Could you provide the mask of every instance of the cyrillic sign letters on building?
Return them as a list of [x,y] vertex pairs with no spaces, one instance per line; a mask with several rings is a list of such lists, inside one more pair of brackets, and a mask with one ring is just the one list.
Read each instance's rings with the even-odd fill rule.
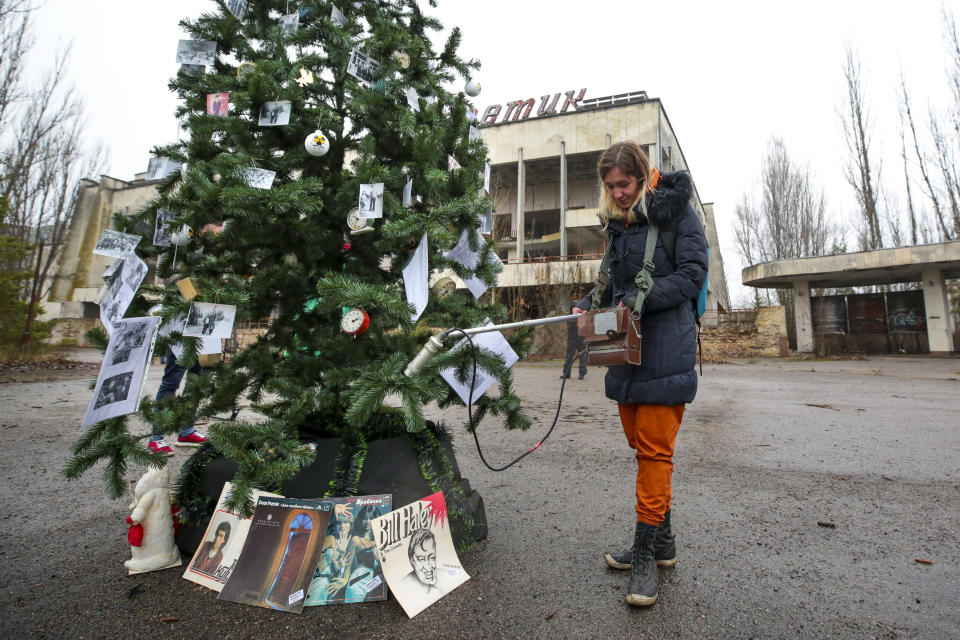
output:
[[[584,99],[586,89],[582,87],[574,98],[575,90],[565,92],[565,98],[562,108],[557,112],[557,106],[561,93],[555,93],[552,97],[548,95],[541,96],[541,101],[536,113],[537,116],[542,116],[566,112],[571,106],[578,111],[580,107],[580,101]],[[529,98],[525,100],[517,100],[506,103],[506,109],[500,122],[516,121],[528,119],[536,102],[534,98]],[[481,120],[481,124],[495,124],[503,109],[501,104],[487,106]]]

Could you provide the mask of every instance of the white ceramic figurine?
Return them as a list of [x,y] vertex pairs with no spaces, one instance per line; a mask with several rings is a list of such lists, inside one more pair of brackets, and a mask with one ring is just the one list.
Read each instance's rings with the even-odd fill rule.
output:
[[132,512],[128,519],[129,524],[142,525],[143,531],[141,546],[131,546],[132,558],[124,563],[130,574],[153,571],[181,564],[179,552],[174,543],[173,520],[171,514],[169,492],[170,480],[168,466],[160,468],[152,467],[137,481],[134,492],[134,501],[129,505]]

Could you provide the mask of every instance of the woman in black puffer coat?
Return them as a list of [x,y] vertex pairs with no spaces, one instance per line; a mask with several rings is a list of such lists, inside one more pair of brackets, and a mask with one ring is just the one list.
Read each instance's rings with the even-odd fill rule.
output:
[[[609,279],[600,299],[600,307],[627,306],[633,309],[637,293],[635,278],[643,266],[647,234],[651,223],[666,234],[667,243],[675,240],[673,251],[664,248],[662,232],[658,238],[654,255],[653,285],[641,309],[641,365],[609,366],[605,379],[606,397],[616,401],[625,434],[637,460],[636,495],[637,522],[631,549],[606,554],[605,559],[611,568],[632,570],[627,603],[640,606],[653,605],[657,597],[657,566],[676,565],[676,551],[670,521],[672,460],[674,445],[686,403],[692,402],[697,392],[696,359],[696,326],[692,300],[697,297],[707,275],[707,246],[702,226],[691,204],[692,182],[687,172],[659,174],[639,147],[632,142],[615,143],[602,154],[597,167],[602,186],[600,214],[612,244]],[[590,294],[578,303],[575,312],[590,309]]]

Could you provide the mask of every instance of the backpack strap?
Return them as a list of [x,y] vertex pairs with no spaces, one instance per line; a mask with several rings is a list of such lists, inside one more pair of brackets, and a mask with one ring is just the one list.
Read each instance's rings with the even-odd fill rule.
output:
[[648,227],[644,257],[644,262],[641,271],[636,274],[635,279],[635,283],[637,290],[636,298],[633,310],[639,314],[646,297],[653,288],[653,273],[655,266],[653,259],[659,231],[658,227],[651,223]]
[[596,309],[600,308],[600,302],[607,285],[609,269],[613,246],[613,235],[608,231],[608,243],[598,271],[596,284],[591,295],[591,309]]

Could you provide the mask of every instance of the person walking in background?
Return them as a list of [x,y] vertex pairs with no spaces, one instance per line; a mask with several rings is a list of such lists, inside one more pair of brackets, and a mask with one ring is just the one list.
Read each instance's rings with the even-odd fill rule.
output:
[[[569,321],[566,323],[567,329],[567,344],[565,360],[563,367],[563,371],[561,378],[565,379],[570,378],[572,365],[575,358],[579,358],[579,379],[583,379],[587,372],[587,361],[585,349],[585,338],[579,335],[578,327],[578,323],[574,321]],[[576,307],[576,303],[571,303],[571,312],[575,312]]]
[[[624,364],[609,367],[605,377],[605,395],[617,403],[621,424],[637,461],[636,490],[636,521],[632,547],[604,555],[608,567],[632,571],[625,601],[634,606],[652,606],[658,597],[657,566],[673,566],[677,562],[676,547],[670,523],[674,445],[686,404],[694,400],[698,385],[695,368],[697,343],[693,301],[697,296],[707,276],[707,244],[701,223],[689,201],[693,194],[692,180],[687,172],[672,172],[661,176],[638,145],[632,142],[619,142],[605,150],[598,161],[598,174],[601,184],[600,215],[608,235],[610,264],[608,281],[599,280],[593,291],[577,303],[574,313],[623,305],[641,314],[641,365]],[[654,226],[658,234],[652,257],[652,285],[638,310],[637,275],[644,271],[647,237]],[[663,244],[659,229],[670,229],[676,245],[671,255]]]

